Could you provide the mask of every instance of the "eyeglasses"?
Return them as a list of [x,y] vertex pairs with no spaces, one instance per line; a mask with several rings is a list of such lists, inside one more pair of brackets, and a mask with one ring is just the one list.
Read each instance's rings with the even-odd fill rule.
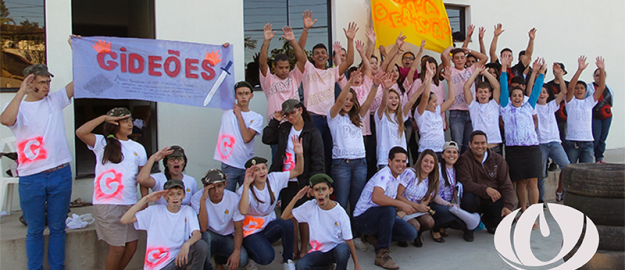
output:
[[173,161],[182,161],[185,159],[182,157],[171,157],[169,158],[168,159],[168,160]]
[[409,60],[413,61],[416,59],[413,57],[405,57],[401,59],[404,60]]

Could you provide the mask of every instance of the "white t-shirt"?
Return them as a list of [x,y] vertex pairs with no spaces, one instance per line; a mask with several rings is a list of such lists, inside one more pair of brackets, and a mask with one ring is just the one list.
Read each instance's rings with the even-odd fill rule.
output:
[[[243,220],[244,218],[239,211],[239,206],[240,196],[233,192],[228,190],[224,190],[222,201],[216,204],[212,203],[209,197],[205,203],[208,219],[208,225],[207,229],[217,234],[224,236],[232,235],[235,231],[234,222]],[[191,205],[195,211],[198,216],[200,212],[200,199],[203,195],[205,189],[201,189],[192,196]]]
[[299,100],[299,94],[298,89],[301,83],[303,76],[303,74],[297,66],[294,69],[290,71],[287,78],[283,80],[278,77],[274,74],[271,74],[269,70],[267,72],[267,76],[263,76],[262,72],[259,72],[260,80],[260,84],[265,94],[268,101],[267,104],[267,121],[270,121],[273,117],[274,112],[281,110],[281,104],[288,99],[292,99]]
[[502,143],[501,133],[499,127],[499,117],[500,107],[495,100],[491,100],[485,104],[481,104],[474,100],[468,107],[469,109],[471,122],[473,127],[473,132],[478,130],[482,131],[487,134],[488,143]]
[[[267,182],[271,187],[275,199],[272,204],[271,201],[269,190],[267,186],[262,190],[258,190],[253,184],[248,192],[249,202],[249,210],[243,221],[243,233],[244,237],[262,231],[268,223],[276,219],[276,216],[274,210],[277,203],[280,191],[288,186],[290,172],[272,172],[267,175]],[[237,195],[241,196],[244,187],[240,187],[237,191]],[[254,198],[253,193],[254,192],[260,201],[258,201]]]
[[292,210],[292,214],[299,223],[308,223],[310,227],[315,229],[310,230],[310,244],[312,248],[308,252],[320,251],[324,253],[328,252],[338,245],[352,239],[351,227],[349,217],[343,208],[337,203],[331,210],[324,210],[319,207],[317,200],[309,200],[300,206]]
[[566,140],[573,141],[595,141],[592,132],[592,109],[598,102],[594,100],[594,96],[590,95],[583,100],[580,100],[574,97],[571,101],[566,103],[566,109],[568,114],[567,121],[567,131]]
[[[419,181],[416,177],[411,179],[410,179],[404,191],[403,196],[408,200],[415,203],[419,203],[423,200],[427,193],[429,182],[427,177],[419,183]],[[431,199],[435,196],[434,192],[429,195]],[[411,167],[405,170],[413,170]]]
[[523,104],[518,108],[512,105],[512,103],[509,98],[508,104],[504,107],[501,108],[500,113],[504,121],[506,146],[530,146],[539,144],[534,122],[533,115],[537,113],[528,101],[524,100]]
[[555,99],[544,105],[536,104],[535,110],[537,111],[538,119],[538,127],[536,131],[538,138],[540,144],[544,144],[552,142],[556,142],[561,143],[558,126],[556,121],[555,112],[560,108],[560,104],[556,103]]
[[[254,138],[250,142],[245,143],[239,127],[238,120],[232,109],[228,110],[223,110],[222,119],[217,142],[214,154],[214,159],[222,162],[230,166],[241,169],[245,169],[245,162],[254,156]],[[257,132],[254,137],[262,132],[263,126],[263,117],[259,114],[252,111],[241,112],[243,118],[245,122],[246,128],[250,128]]]
[[[363,80],[361,86],[351,87],[356,93],[358,101],[361,107],[366,100],[369,94],[372,89],[373,83],[372,79],[366,76],[363,76]],[[369,113],[363,119],[362,131],[364,136],[372,135],[370,125],[371,125],[370,120]],[[380,87],[375,89],[377,91],[376,96],[380,95],[381,98],[382,90]]]
[[418,142],[419,148],[418,152],[422,152],[427,149],[431,149],[435,152],[442,152],[445,141],[444,133],[443,120],[441,116],[441,110],[440,105],[436,106],[435,112],[432,112],[426,109],[421,116],[418,111],[419,110],[415,110],[414,118],[416,122],[419,129],[419,138]]
[[[451,68],[451,80],[454,87],[456,96],[455,95],[455,100],[449,110],[456,110],[469,111],[468,106],[466,102],[463,89],[465,83],[470,77],[475,70],[475,65],[471,66],[471,67],[460,70],[456,69],[453,65]],[[470,89],[471,93],[475,98],[475,83],[472,83]]]
[[310,61],[306,61],[304,75],[302,80],[304,99],[304,104],[309,112],[319,115],[325,115],[334,103],[334,96],[335,82],[337,82],[340,76],[339,71],[339,67],[336,67],[324,69],[317,69]]
[[[295,168],[296,164],[296,156],[294,151],[294,147],[293,143],[291,139],[293,136],[297,136],[299,138],[302,131],[303,131],[303,127],[302,129],[298,131],[293,127],[292,127],[289,134],[287,141],[287,145],[285,153],[285,157],[283,163],[283,171],[288,172]],[[297,182],[297,177],[292,178],[288,180],[292,182]]]
[[175,259],[182,246],[192,235],[193,231],[200,231],[199,224],[197,217],[193,210],[190,206],[183,205],[178,213],[173,213],[167,210],[167,206],[161,205],[153,205],[142,211],[135,214],[137,220],[134,224],[135,229],[147,231],[147,239],[144,266],[144,270],[152,270],[161,269]]
[[[182,183],[183,182],[185,186],[185,197],[182,202],[183,205],[191,205],[191,198],[197,191],[197,184],[196,179],[188,175],[184,174],[183,175]],[[163,190],[163,186],[168,181],[164,173],[156,173],[151,175],[150,176],[155,180],[155,184],[151,191],[155,192]],[[154,203],[156,204],[167,205],[167,201],[162,197]]]
[[[333,118],[330,117],[330,111],[328,111],[327,118],[328,125],[333,139],[332,158],[335,159],[355,159],[364,158],[366,154],[363,138],[362,128],[355,126],[346,112],[343,116],[340,112]],[[364,122],[364,118],[360,117],[362,123]]]
[[120,163],[116,164],[109,161],[102,165],[103,154],[107,143],[103,135],[95,134],[96,139],[93,147],[89,146],[87,147],[94,152],[96,156],[96,161],[94,185],[93,204],[124,205],[134,205],[137,201],[137,186],[136,177],[139,171],[139,167],[145,165],[147,161],[147,156],[144,147],[140,144],[131,140],[124,141],[120,140],[123,155],[123,159]]
[[[378,116],[378,111],[376,111],[374,116],[376,127],[377,156],[377,165],[388,165],[388,154],[391,148],[396,146],[400,146],[405,149],[407,149],[407,145],[405,136],[403,132],[401,134],[398,132],[399,128],[398,124],[395,120],[395,113],[389,115],[392,121],[383,113],[381,119]],[[404,115],[404,120],[408,119],[408,115]],[[397,110],[402,110],[399,106]]]
[[[65,88],[61,90],[51,93],[42,100],[33,102],[22,101],[20,104],[15,124],[9,127],[16,138],[16,143],[18,154],[18,165],[17,169],[19,176],[29,176],[53,168],[71,161],[72,157],[66,140],[63,109],[71,103]],[[10,102],[5,104],[3,111],[6,109]]]
[[356,217],[367,211],[370,208],[380,206],[372,201],[372,194],[375,187],[379,187],[383,189],[385,195],[393,199],[395,199],[397,195],[397,189],[400,184],[406,186],[409,180],[415,177],[414,171],[408,169],[396,178],[393,176],[389,167],[385,167],[377,172],[366,184],[356,205],[353,215]]

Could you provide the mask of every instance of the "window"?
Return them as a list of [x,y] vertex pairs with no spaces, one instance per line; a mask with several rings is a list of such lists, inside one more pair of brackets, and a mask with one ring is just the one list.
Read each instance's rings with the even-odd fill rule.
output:
[[328,16],[330,7],[329,1],[325,0],[244,0],[244,25],[245,47],[246,80],[256,86],[259,85],[259,77],[258,56],[264,40],[264,33],[263,28],[265,24],[270,23],[276,33],[270,44],[268,58],[271,58],[272,50],[277,49],[282,49],[285,42],[281,37],[282,33],[282,27],[289,26],[293,28],[294,35],[298,40],[303,30],[303,24],[302,15],[306,9],[313,12],[313,19],[318,19],[314,26],[309,32],[305,50],[310,52],[315,44],[322,43],[327,46],[331,44],[330,36],[331,36],[330,22],[331,18]]
[[2,53],[1,62],[2,70],[0,80],[0,89],[3,91],[17,91],[23,79],[23,69],[34,64],[46,64],[46,59],[44,5],[44,0],[0,0],[0,9]]
[[466,37],[466,21],[465,12],[466,8],[462,6],[445,5],[450,24],[452,31],[453,42],[463,42]]

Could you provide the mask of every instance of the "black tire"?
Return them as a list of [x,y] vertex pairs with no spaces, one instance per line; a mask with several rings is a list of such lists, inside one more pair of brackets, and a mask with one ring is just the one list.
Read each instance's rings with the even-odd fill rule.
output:
[[625,227],[619,226],[612,226],[596,225],[599,235],[599,245],[598,249],[602,250],[611,251],[625,251]]
[[580,164],[571,164],[564,168],[562,172],[563,186],[566,191],[572,193],[592,197],[615,198],[625,198],[625,164],[615,164],[584,163]]
[[625,212],[625,199],[609,198],[589,197],[566,192],[564,195],[564,204],[580,211],[588,216],[592,220],[595,225],[620,226],[625,226],[625,220],[624,216]]

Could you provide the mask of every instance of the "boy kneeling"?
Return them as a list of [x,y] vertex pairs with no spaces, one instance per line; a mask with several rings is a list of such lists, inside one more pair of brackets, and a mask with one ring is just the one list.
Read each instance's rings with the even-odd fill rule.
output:
[[[185,188],[182,180],[172,179],[165,183],[162,191],[152,193],[144,197],[122,216],[121,221],[124,224],[134,223],[136,230],[147,230],[147,239],[144,270],[171,269],[186,269],[188,265],[194,270],[202,270],[208,250],[208,244],[201,240],[201,235],[198,220],[194,210],[189,206],[181,204],[185,196]],[[142,211],[139,211],[150,202],[154,202],[162,197],[166,199],[168,205],[153,205]]]
[[356,256],[355,249],[352,239],[351,227],[349,218],[344,209],[329,198],[333,191],[332,185],[333,181],[327,174],[316,174],[309,179],[312,188],[312,192],[316,200],[312,200],[308,201],[297,208],[293,209],[295,203],[309,192],[311,188],[307,186],[301,189],[296,196],[286,208],[282,214],[282,219],[288,220],[294,217],[299,223],[308,223],[311,228],[317,228],[314,230],[310,230],[310,244],[313,248],[303,258],[298,261],[296,266],[298,270],[309,269],[319,266],[325,266],[332,263],[336,263],[336,270],[347,269],[350,252],[354,262],[354,269],[361,270]]

